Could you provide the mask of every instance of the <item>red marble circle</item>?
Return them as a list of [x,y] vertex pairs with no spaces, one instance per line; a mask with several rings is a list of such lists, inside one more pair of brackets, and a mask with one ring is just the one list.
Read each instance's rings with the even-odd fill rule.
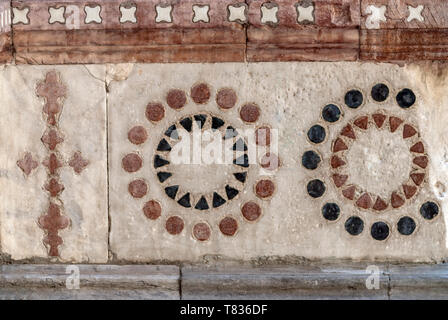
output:
[[135,198],[140,198],[144,197],[147,193],[148,189],[148,187],[145,181],[141,179],[140,179],[132,181],[129,185],[128,188],[129,193]]
[[219,228],[222,233],[227,236],[234,236],[237,231],[238,227],[238,223],[237,222],[234,218],[230,217],[225,217],[227,218],[222,219],[220,223],[219,224]]
[[165,115],[165,110],[162,104],[158,103],[150,103],[147,105],[146,112],[146,116],[148,120],[153,122],[157,122],[163,119]]
[[209,239],[211,234],[211,232],[210,228],[207,223],[202,223],[197,223],[193,228],[193,235],[195,238],[196,239],[200,241],[205,241]]
[[168,92],[166,99],[167,103],[171,108],[176,110],[180,109],[184,107],[186,103],[186,97],[185,93],[181,90],[177,89],[173,89]]
[[143,126],[134,126],[128,133],[128,138],[130,142],[136,145],[138,145],[142,144],[147,140],[148,136],[148,134],[146,130]]
[[256,203],[252,201],[251,201],[244,204],[241,210],[243,217],[249,221],[253,221],[257,220],[260,216],[262,211],[261,212],[261,207]]
[[194,102],[198,104],[204,104],[208,102],[211,94],[208,85],[204,83],[201,83],[191,88],[191,97]]
[[255,133],[256,144],[262,146],[269,146],[271,142],[271,132],[269,127],[265,126],[258,128]]
[[141,169],[143,162],[140,156],[134,153],[131,153],[122,158],[122,166],[124,170],[130,173],[136,172]]
[[161,215],[161,210],[162,212],[161,206],[159,202],[154,200],[149,200],[151,201],[146,202],[143,208],[144,215],[149,219],[152,220],[157,220]]
[[[360,190],[359,185],[354,185],[341,189],[344,197],[350,200],[355,201],[355,205],[363,209],[372,209],[376,211],[384,211],[390,206],[394,209],[402,207],[406,201],[415,196],[419,190],[418,186],[422,183],[425,173],[411,173],[410,178],[416,186],[411,185],[406,182],[402,183],[402,190],[395,190],[391,192],[390,199],[384,199],[377,195],[368,193],[368,190]],[[371,117],[377,126],[369,126],[369,116],[362,116],[347,124],[336,139],[333,145],[333,153],[349,150],[353,142],[356,143],[357,138],[353,130],[352,124],[364,130],[381,130],[385,123],[387,118],[389,118],[389,126],[390,132],[395,132],[404,123],[402,133],[402,139],[408,139],[418,134],[417,129],[410,125],[405,123],[403,119],[393,116],[387,116],[381,113],[376,113],[371,115]],[[333,181],[338,188],[344,186],[348,178],[348,174],[339,174],[339,168],[346,165],[347,160],[342,153],[338,155],[332,155],[330,162],[331,167],[333,171]],[[413,162],[425,170],[428,160],[425,154],[425,148],[423,142],[418,140],[413,142],[409,150],[414,153],[423,155],[415,157]],[[348,143],[348,139],[344,139],[340,136],[344,136],[352,139],[352,143]],[[362,194],[356,198],[356,194]]]
[[229,88],[224,88],[219,90],[217,94],[216,101],[219,107],[223,109],[229,109],[233,108],[236,104],[237,100],[237,96],[234,90]]
[[275,170],[280,166],[280,162],[279,158],[274,154],[269,152],[265,154],[260,161],[260,164],[262,168],[269,170]]
[[184,223],[183,219],[177,216],[173,216],[169,218],[168,218],[165,225],[167,232],[172,235],[176,235],[181,233],[182,232],[184,227]]
[[259,107],[256,104],[250,103],[243,106],[240,111],[240,116],[243,121],[247,122],[252,123],[257,121],[260,115],[260,111]]
[[275,190],[275,184],[270,180],[262,180],[258,181],[255,187],[255,192],[257,196],[264,199],[264,198],[268,198],[272,196]]

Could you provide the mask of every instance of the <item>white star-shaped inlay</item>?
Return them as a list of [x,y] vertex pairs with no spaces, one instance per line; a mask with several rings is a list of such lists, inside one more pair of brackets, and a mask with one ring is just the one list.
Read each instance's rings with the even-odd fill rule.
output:
[[85,6],[85,11],[86,15],[85,22],[86,24],[93,23],[98,23],[98,24],[102,23],[102,19],[100,15],[101,9],[100,5],[92,7],[88,6]]
[[64,17],[65,11],[65,7],[56,8],[54,7],[50,7],[49,10],[50,17],[49,22],[50,24],[59,23],[64,24],[65,22],[65,15]]
[[234,22],[245,23],[247,20],[246,11],[247,13],[247,4],[243,3],[239,3],[237,4],[228,6],[228,10],[229,14],[228,19],[230,22]]
[[421,15],[424,8],[424,6],[422,5],[418,5],[418,6],[414,8],[413,6],[408,5],[409,15],[407,19],[407,22],[410,22],[415,19],[416,20],[420,22],[423,22],[424,20],[423,16]]
[[200,22],[201,21],[207,23],[210,21],[210,20],[208,13],[210,8],[208,5],[199,6],[201,5],[194,5],[193,8],[194,15],[193,20],[194,23]]
[[163,22],[168,23],[172,23],[172,8],[174,8],[170,5],[166,6],[157,5],[156,8],[156,23],[160,23]]
[[263,4],[261,8],[261,23],[265,24],[269,24],[269,23],[273,24],[277,24],[278,22],[277,14],[279,9],[278,6],[275,5]]
[[314,14],[313,16],[314,10],[314,5],[312,4],[306,7],[305,7],[301,5],[297,5],[297,9],[298,19],[297,18],[298,23],[301,23],[306,21],[310,22],[314,22]]
[[125,22],[137,23],[137,20],[135,14],[137,9],[135,5],[128,8],[127,8],[123,6],[120,7],[121,16],[120,19],[120,23],[127,23]]
[[380,22],[386,22],[385,11],[386,13],[386,6],[377,7],[373,5],[371,5],[366,8],[365,13],[370,15],[366,18],[366,22],[365,25],[367,29],[379,29],[380,27]]
[[28,14],[30,9],[27,7],[23,8],[25,9],[21,9],[14,7],[12,8],[13,14],[13,24],[21,24],[19,23],[25,24],[29,24]]

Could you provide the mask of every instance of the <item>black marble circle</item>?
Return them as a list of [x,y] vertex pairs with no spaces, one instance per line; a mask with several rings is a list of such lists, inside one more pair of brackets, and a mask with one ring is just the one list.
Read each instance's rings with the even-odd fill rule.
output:
[[363,97],[362,93],[358,90],[356,90],[354,89],[347,92],[345,96],[345,104],[350,108],[355,109],[362,105],[363,101]]
[[396,99],[397,102],[400,107],[405,109],[410,107],[415,103],[416,99],[416,97],[413,91],[407,88],[402,90],[397,94]]
[[414,232],[416,228],[416,224],[414,220],[411,218],[407,216],[406,216],[404,217],[403,217],[398,221],[397,226],[398,232],[403,235],[410,235]]
[[321,180],[315,179],[316,180],[311,180],[307,185],[307,191],[310,196],[314,198],[318,198],[322,196],[325,193],[326,189],[325,185],[324,184]]
[[439,212],[439,208],[437,204],[433,202],[427,202],[423,204],[420,209],[420,213],[423,217],[424,218],[428,220],[431,220],[437,216]]
[[320,143],[322,143],[325,139],[326,135],[326,131],[325,130],[322,126],[318,125],[313,125],[308,131],[307,135],[310,141],[317,144]]
[[322,208],[322,214],[325,219],[330,221],[334,221],[337,220],[340,214],[340,209],[338,205],[334,203],[326,203]]
[[307,151],[303,154],[302,159],[302,165],[306,168],[310,170],[312,170],[316,169],[321,161],[321,157],[314,151]]
[[325,121],[333,123],[334,122],[338,121],[341,115],[341,111],[340,111],[339,107],[333,104],[329,104],[324,107],[322,112],[322,116]]
[[378,102],[383,102],[388,98],[389,94],[389,90],[388,86],[382,83],[381,83],[374,85],[371,91],[371,95],[374,100]]
[[383,222],[376,222],[372,225],[371,230],[371,236],[376,240],[382,241],[386,239],[389,235],[389,228],[387,224]]
[[345,228],[347,232],[351,235],[355,236],[361,234],[364,228],[364,223],[362,219],[356,216],[351,216],[353,217],[348,218],[346,222],[345,223]]

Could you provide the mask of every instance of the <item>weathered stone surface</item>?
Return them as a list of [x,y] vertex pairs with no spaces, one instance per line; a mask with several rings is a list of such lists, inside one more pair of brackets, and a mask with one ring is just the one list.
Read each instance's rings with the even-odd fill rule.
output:
[[[392,62],[414,60],[446,60],[446,34],[448,26],[447,2],[431,0],[415,0],[404,2],[392,0],[318,0],[278,0],[274,1],[194,0],[179,1],[141,0],[130,2],[123,0],[114,0],[102,2],[91,2],[75,0],[13,0],[12,5],[12,22],[9,9],[10,2],[3,1],[4,14],[0,13],[0,62],[11,62],[13,50],[16,63],[24,64],[61,64],[66,63],[181,62],[306,61],[341,61],[372,60]],[[10,29],[14,29],[14,48],[11,48]]]
[[2,150],[0,160],[2,197],[0,215],[1,251],[16,260],[49,257],[62,261],[93,262],[103,263],[108,260],[107,165],[106,140],[106,99],[104,86],[105,70],[104,66],[3,67],[0,73],[0,85],[2,105],[0,133]]
[[2,265],[0,269],[0,299],[33,299],[40,300],[55,299],[59,300],[74,299],[93,299],[97,300],[124,299],[142,300],[153,299],[179,299],[179,268],[175,266],[144,266],[140,265],[132,266],[96,265]]
[[[110,240],[111,252],[119,259],[130,261],[199,261],[209,255],[218,255],[224,259],[251,260],[266,256],[300,256],[312,259],[329,258],[412,261],[441,261],[447,254],[445,225],[447,173],[444,169],[446,147],[446,114],[443,107],[448,101],[446,90],[446,70],[442,67],[418,65],[403,67],[388,64],[324,63],[254,63],[250,64],[134,65],[126,80],[112,82],[109,88],[109,187],[111,226]],[[240,152],[235,165],[176,164],[174,155],[180,131],[211,128],[221,133],[225,139],[234,139],[233,150]],[[234,127],[238,132],[268,126],[274,135],[268,147],[261,145],[256,156],[242,144],[235,143],[241,138],[223,128]],[[237,98],[235,107],[223,110],[216,101],[218,93],[224,88],[233,90]],[[241,210],[248,201],[258,204],[262,213],[257,220],[249,222]],[[149,135],[143,144],[136,144],[128,139],[130,130],[142,126]],[[123,167],[123,160],[134,153],[142,160],[142,167],[134,172]],[[148,106],[163,105],[165,115],[158,121],[147,120]],[[324,139],[317,139],[307,132],[317,123],[325,129]],[[156,201],[161,206],[161,213],[148,213],[148,201]],[[424,145],[423,154],[412,147],[420,141]],[[330,165],[335,155],[341,160],[336,167]],[[302,158],[307,151],[313,151],[317,156]],[[354,134],[347,134],[346,126],[350,124]],[[410,136],[409,125],[418,133]],[[345,178],[333,180],[338,175]]]
[[11,29],[11,14],[10,1],[6,0],[1,0],[0,3],[0,63],[7,63],[11,62],[13,57],[12,54]]
[[97,3],[82,1],[46,1],[26,0],[24,1],[13,1],[13,7],[17,10],[28,10],[26,23],[14,23],[15,36],[16,58],[17,63],[38,64],[86,63],[155,62],[213,62],[244,61],[245,49],[245,30],[239,22],[229,20],[228,6],[234,3],[230,0],[221,1],[195,0],[180,1],[138,0],[132,3],[116,0]]
[[248,30],[247,60],[255,62],[270,61],[354,61],[358,59],[359,47],[359,33],[357,29],[337,28],[311,28],[300,30],[285,28],[254,28],[250,27]]
[[358,28],[360,21],[359,0],[323,1],[303,1],[283,0],[274,2],[249,1],[249,19],[250,23],[247,34],[248,40],[247,61],[331,61],[354,60],[358,59],[359,43],[359,33]]
[[447,299],[447,266],[443,264],[439,265],[400,265],[357,263],[303,263],[289,266],[274,264],[252,266],[246,265],[224,264],[180,267],[167,265],[161,266],[133,265],[0,265],[0,299],[134,299],[180,299],[189,300],[212,299],[398,299]]
[[444,60],[448,59],[447,51],[448,5],[445,1],[415,0],[405,2],[389,0],[370,0],[362,2],[361,9],[362,18],[360,36],[360,60],[394,61],[439,60]]
[[292,266],[238,267],[182,267],[182,298],[186,300],[219,299],[248,299],[273,300],[298,299],[302,300],[313,299],[388,299],[388,285],[387,266],[375,266],[379,269],[378,280],[378,289],[372,288],[368,289],[366,285],[370,273],[366,271],[367,266],[324,266],[319,267],[311,266]]
[[361,3],[361,29],[368,29],[441,29],[448,28],[448,4],[444,1],[422,0],[396,1],[397,0],[368,0]]
[[404,266],[396,266],[390,268],[390,298],[397,300],[409,299],[416,300],[448,300],[448,271],[445,265],[406,265]]
[[360,60],[373,60],[383,62],[400,62],[404,61],[408,62],[426,60],[448,60],[448,40],[447,42],[448,29],[386,29],[388,30],[381,29],[379,30],[361,30],[360,39]]

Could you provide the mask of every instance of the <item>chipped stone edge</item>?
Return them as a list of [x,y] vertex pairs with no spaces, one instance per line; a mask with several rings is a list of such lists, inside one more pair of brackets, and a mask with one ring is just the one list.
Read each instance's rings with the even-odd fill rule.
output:
[[[341,264],[285,265],[271,265],[262,267],[221,265],[202,266],[196,265],[177,266],[171,265],[15,265],[0,265],[0,300],[21,299],[39,300],[52,299],[155,299],[160,300],[239,299],[277,300],[282,299],[304,300],[309,299],[377,299],[383,300],[398,299],[448,299],[448,264],[430,265],[401,265],[357,263]],[[368,289],[366,285],[371,274],[371,267],[378,267],[380,289]],[[75,267],[79,268],[80,289],[68,289],[67,285]]]

